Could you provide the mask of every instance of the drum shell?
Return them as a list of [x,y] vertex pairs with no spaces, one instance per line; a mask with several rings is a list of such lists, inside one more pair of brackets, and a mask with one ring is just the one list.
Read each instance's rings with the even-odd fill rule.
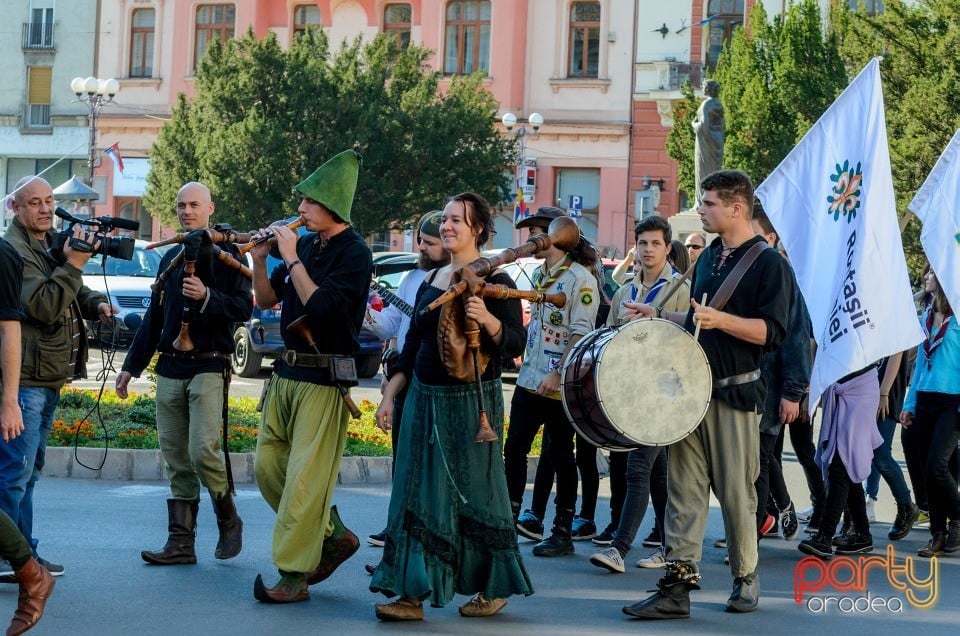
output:
[[614,328],[604,328],[593,332],[578,342],[571,350],[562,373],[561,395],[566,413],[576,431],[594,445],[611,450],[628,450],[642,445],[654,446],[669,445],[685,437],[699,425],[709,405],[712,387],[709,363],[703,350],[690,334],[672,322],[658,319],[642,319]]

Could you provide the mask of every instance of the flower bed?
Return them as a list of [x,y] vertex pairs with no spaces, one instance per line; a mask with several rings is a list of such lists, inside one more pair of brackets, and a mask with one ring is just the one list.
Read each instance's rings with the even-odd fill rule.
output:
[[[97,405],[97,391],[63,388],[47,444],[53,446],[104,447],[134,449],[157,449],[156,407],[153,395],[132,394],[125,400],[121,400],[114,391],[105,391]],[[390,433],[381,431],[375,424],[374,417],[377,405],[369,400],[362,400],[358,405],[362,414],[360,421],[349,420],[344,456],[389,456],[392,448]],[[252,398],[230,398],[228,417],[229,424],[228,441],[230,452],[252,452],[256,448],[260,415],[256,410],[256,400]],[[540,435],[537,434],[531,454],[540,454]]]

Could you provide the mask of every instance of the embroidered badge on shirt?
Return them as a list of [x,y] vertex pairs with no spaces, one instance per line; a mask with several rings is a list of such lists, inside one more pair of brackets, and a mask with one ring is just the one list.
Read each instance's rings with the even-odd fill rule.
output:
[[563,322],[563,314],[559,311],[554,311],[550,313],[549,319],[552,325],[556,326],[560,326]]

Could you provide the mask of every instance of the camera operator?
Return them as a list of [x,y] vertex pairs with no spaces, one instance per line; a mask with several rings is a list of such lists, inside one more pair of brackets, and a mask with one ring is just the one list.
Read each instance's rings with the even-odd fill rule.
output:
[[[27,176],[16,183],[13,204],[14,219],[4,237],[24,258],[23,282],[21,298],[25,317],[22,323],[22,363],[20,377],[19,400],[23,415],[24,430],[22,435],[0,446],[0,508],[14,520],[31,545],[37,561],[55,576],[63,575],[64,568],[37,556],[37,540],[33,535],[33,490],[44,464],[47,437],[51,429],[62,386],[72,379],[86,377],[87,340],[83,319],[97,319],[109,324],[119,310],[111,305],[105,296],[84,286],[81,273],[93,252],[76,251],[69,240],[63,247],[64,262],[57,261],[49,252],[53,239],[54,200],[50,184],[40,177]],[[97,248],[99,241],[94,235],[75,227],[73,236]]]

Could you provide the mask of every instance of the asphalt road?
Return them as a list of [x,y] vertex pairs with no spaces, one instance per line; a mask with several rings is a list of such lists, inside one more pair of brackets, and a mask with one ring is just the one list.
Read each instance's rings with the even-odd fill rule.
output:
[[[532,543],[521,542],[521,551],[537,593],[528,598],[513,598],[499,615],[486,619],[460,619],[455,603],[443,609],[427,608],[426,622],[410,624],[386,624],[375,621],[372,605],[383,598],[370,593],[363,564],[377,562],[381,550],[365,545],[326,582],[311,588],[311,601],[288,606],[268,606],[254,601],[251,588],[258,572],[270,583],[277,578],[269,556],[273,514],[253,486],[238,492],[238,506],[245,523],[244,551],[234,560],[219,563],[212,556],[217,534],[210,503],[202,502],[198,535],[199,564],[167,568],[146,566],[138,556],[141,549],[159,549],[165,538],[165,484],[43,478],[37,488],[35,523],[42,556],[67,566],[42,621],[32,633],[92,635],[206,635],[367,633],[556,634],[623,634],[636,632],[702,634],[832,633],[882,635],[955,633],[960,614],[955,591],[960,588],[960,556],[939,559],[933,575],[930,561],[912,556],[929,539],[927,528],[916,528],[905,540],[895,543],[891,562],[885,535],[896,510],[886,485],[882,486],[873,533],[876,548],[872,567],[863,572],[863,561],[835,559],[831,569],[810,564],[801,577],[811,583],[824,580],[824,588],[806,592],[800,605],[794,601],[799,557],[795,541],[763,539],[760,550],[761,610],[749,615],[730,615],[722,610],[732,582],[721,550],[711,546],[723,534],[721,512],[713,500],[704,544],[701,591],[692,592],[693,616],[688,621],[638,622],[624,617],[619,608],[647,595],[661,572],[632,567],[647,551],[638,545],[628,556],[628,573],[614,575],[589,564],[588,557],[597,549],[588,542],[577,543],[575,556],[552,559],[532,557]],[[338,487],[334,497],[345,523],[362,538],[383,528],[390,492],[388,486]],[[807,507],[802,472],[789,451],[784,456],[784,472],[798,508]],[[15,586],[0,586],[0,615],[11,613],[16,602]],[[602,527],[608,520],[608,479],[602,481],[597,523]],[[262,378],[239,382],[235,394],[258,395]],[[355,390],[355,396],[377,399],[379,378]],[[929,598],[933,581],[936,597],[930,609],[915,608],[909,600]],[[889,580],[904,581],[905,557],[912,557],[905,570],[918,582],[897,589]],[[637,536],[645,537],[653,521],[648,515]],[[91,373],[96,374],[98,351],[93,351]],[[860,587],[837,590],[850,580]],[[141,380],[134,390],[146,390],[150,384]],[[897,443],[894,456],[903,458]],[[100,385],[89,380],[80,386]]]
[[[220,563],[213,558],[217,530],[209,502],[202,501],[197,544],[199,563],[191,566],[161,567],[144,565],[138,554],[141,549],[159,549],[165,538],[165,484],[45,478],[37,486],[35,526],[42,556],[66,566],[41,622],[32,633],[65,635],[197,635],[425,633],[436,634],[624,634],[636,632],[702,634],[832,633],[881,635],[954,633],[960,616],[955,591],[960,588],[960,558],[941,559],[937,578],[940,600],[931,610],[915,609],[888,583],[883,569],[870,570],[867,580],[872,598],[901,598],[902,612],[843,613],[834,605],[824,614],[794,603],[794,569],[800,556],[795,542],[766,538],[761,545],[761,610],[749,615],[731,615],[722,611],[732,583],[721,550],[712,547],[713,540],[722,535],[722,520],[716,504],[711,509],[702,565],[702,591],[692,592],[693,616],[689,621],[631,622],[619,608],[646,595],[661,573],[632,566],[646,551],[639,546],[630,553],[627,574],[612,574],[588,564],[588,557],[595,549],[589,542],[577,543],[575,556],[550,559],[531,557],[531,543],[521,542],[521,552],[537,593],[528,598],[513,598],[499,615],[485,619],[460,619],[455,608],[466,598],[441,609],[427,608],[425,622],[412,624],[377,623],[372,606],[383,598],[370,592],[363,564],[377,562],[381,550],[365,545],[327,581],[311,588],[310,601],[287,606],[263,605],[252,598],[253,580],[261,572],[269,583],[277,579],[269,556],[273,514],[255,488],[243,488],[238,495],[238,508],[244,520],[244,550],[236,559]],[[344,522],[363,538],[382,528],[390,491],[387,487],[339,487],[334,496]],[[16,602],[16,586],[0,584],[0,616],[11,615]],[[917,529],[896,547],[914,552],[928,537]],[[878,556],[882,556],[887,524],[874,525]],[[607,480],[602,480],[599,520],[607,520]],[[790,486],[799,488],[799,467],[787,464]],[[827,589],[818,594],[855,599],[866,595],[858,592],[841,593]],[[921,560],[914,564],[916,576],[927,577],[930,562]],[[639,536],[646,536],[653,519],[646,518]],[[892,518],[888,505],[881,510],[881,518]],[[848,571],[834,572],[841,581],[849,577]]]

